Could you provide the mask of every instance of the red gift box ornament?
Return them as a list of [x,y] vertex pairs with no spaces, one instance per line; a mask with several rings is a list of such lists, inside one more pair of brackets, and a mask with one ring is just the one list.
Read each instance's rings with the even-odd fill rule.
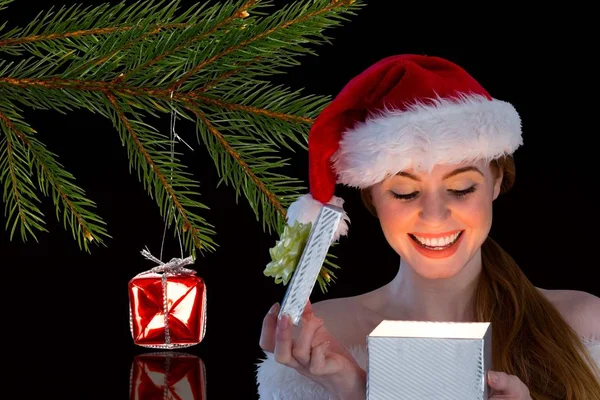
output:
[[206,287],[204,281],[196,275],[196,271],[183,267],[193,263],[193,257],[181,258],[174,258],[165,263],[152,256],[149,251],[143,250],[142,255],[160,265],[137,275],[128,282],[129,295],[130,330],[135,344],[144,347],[166,349],[171,349],[189,347],[200,343],[204,338],[206,327]]
[[193,355],[182,353],[168,352],[164,353],[155,353],[139,355],[134,358],[130,373],[130,400],[156,400],[160,399],[167,400],[206,400],[206,368],[201,359]]

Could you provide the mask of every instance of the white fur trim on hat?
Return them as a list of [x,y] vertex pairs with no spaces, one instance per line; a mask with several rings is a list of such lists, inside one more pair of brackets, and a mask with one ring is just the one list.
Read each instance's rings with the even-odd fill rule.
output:
[[409,168],[413,168],[430,172],[435,164],[455,164],[484,159],[491,160],[506,154],[512,154],[522,143],[521,120],[515,108],[507,102],[495,99],[491,100],[481,95],[466,95],[451,99],[437,98],[433,104],[416,103],[409,107],[407,111],[385,110],[371,117],[343,134],[339,148],[332,160],[339,182],[353,187],[364,188],[380,182],[387,177]]
[[[296,221],[303,223],[314,223],[323,204],[319,201],[313,198],[311,194],[309,193],[300,196],[297,200],[290,205],[287,212],[287,217],[288,225],[292,225]],[[345,213],[332,240],[334,242],[338,240],[340,236],[347,236],[348,228],[349,219]],[[343,208],[344,200],[339,197],[333,196],[328,204],[334,205]]]

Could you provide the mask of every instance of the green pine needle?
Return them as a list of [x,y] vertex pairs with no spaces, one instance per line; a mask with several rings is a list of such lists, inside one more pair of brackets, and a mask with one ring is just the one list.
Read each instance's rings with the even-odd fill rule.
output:
[[89,251],[89,243],[94,241],[99,244],[104,244],[103,237],[108,237],[102,220],[91,211],[96,205],[85,197],[84,191],[73,183],[74,177],[64,170],[54,154],[48,151],[42,143],[34,136],[35,132],[22,118],[18,109],[5,100],[0,100],[0,123],[4,136],[0,145],[0,183],[3,183],[3,200],[6,204],[7,217],[6,228],[10,227],[10,239],[19,224],[22,239],[26,241],[28,233],[37,240],[33,229],[45,232],[43,216],[34,204],[40,202],[34,192],[33,171],[37,175],[38,187],[42,194],[52,197],[56,210],[56,215],[59,220],[62,207],[64,228],[69,227],[81,247]]
[[15,0],[0,0],[0,10],[6,9],[8,5],[14,1]]

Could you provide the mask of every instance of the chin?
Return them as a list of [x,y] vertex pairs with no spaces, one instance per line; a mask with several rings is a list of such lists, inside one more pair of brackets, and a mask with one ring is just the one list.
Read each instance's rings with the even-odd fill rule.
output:
[[457,275],[462,269],[465,263],[460,263],[455,261],[447,264],[443,263],[435,262],[434,263],[426,262],[421,261],[414,264],[408,264],[410,265],[414,265],[413,268],[418,275],[426,279],[434,280],[441,279],[448,279],[453,277]]

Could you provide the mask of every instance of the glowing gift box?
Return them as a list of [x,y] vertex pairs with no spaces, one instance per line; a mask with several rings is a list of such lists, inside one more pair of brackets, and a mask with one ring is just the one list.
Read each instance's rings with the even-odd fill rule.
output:
[[367,339],[368,351],[367,400],[481,400],[488,399],[489,388],[487,384],[486,375],[491,366],[491,323],[426,322],[414,321],[392,321],[384,320],[371,332]]
[[203,361],[196,356],[182,353],[167,352],[138,355],[133,359],[130,375],[130,400],[170,400],[174,399],[191,400],[206,400],[206,370]]
[[163,263],[156,259],[147,252],[142,252],[146,257],[155,261],[161,265],[139,274],[129,281],[129,299],[130,329],[135,344],[143,347],[169,349],[183,348],[198,344],[203,340],[206,328],[206,287],[204,281],[196,275],[196,271],[182,267],[193,262],[191,257],[184,259],[173,259],[167,263]]

